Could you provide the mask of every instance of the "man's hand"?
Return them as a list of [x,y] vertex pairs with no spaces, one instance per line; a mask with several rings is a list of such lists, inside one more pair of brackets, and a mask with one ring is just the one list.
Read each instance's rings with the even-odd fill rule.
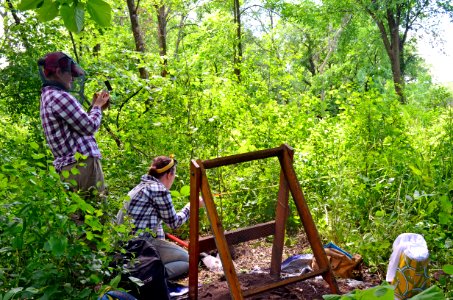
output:
[[109,107],[109,105],[110,95],[108,91],[102,91],[100,92],[96,92],[93,97],[93,107],[98,107],[104,110]]

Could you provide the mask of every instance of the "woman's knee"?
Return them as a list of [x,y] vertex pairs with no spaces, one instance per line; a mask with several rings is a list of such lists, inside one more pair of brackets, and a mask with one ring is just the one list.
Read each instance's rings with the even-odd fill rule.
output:
[[184,249],[176,245],[166,241],[160,240],[154,240],[153,243],[158,251],[164,264],[171,262],[178,261],[188,262],[189,261],[189,257],[188,252]]
[[168,275],[168,279],[174,279],[179,277],[188,273],[189,267],[189,263],[184,261],[176,261],[165,264],[165,267]]

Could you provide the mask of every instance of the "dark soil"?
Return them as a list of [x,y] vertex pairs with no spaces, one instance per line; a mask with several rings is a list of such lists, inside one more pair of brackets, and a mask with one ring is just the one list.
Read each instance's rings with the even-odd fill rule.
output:
[[[269,270],[271,255],[272,243],[262,239],[248,242],[231,247],[231,254],[235,265],[242,291],[253,288],[265,285],[271,282],[275,281],[269,274]],[[323,299],[322,296],[328,294],[332,294],[328,285],[320,276],[288,285],[249,297],[246,299]],[[208,270],[200,264],[199,273],[199,282],[198,299],[231,299],[227,282],[223,274],[216,274]],[[347,279],[337,278],[337,284],[342,294],[349,292],[356,289],[364,289],[381,284],[382,278],[377,274],[372,274],[367,267],[362,264],[356,273],[357,277],[354,279]],[[304,234],[297,238],[297,243],[289,247],[285,246],[283,256],[283,260],[295,254],[311,253],[311,250],[306,240]],[[178,282],[188,286],[187,278]]]
[[[332,294],[328,285],[323,279],[308,279],[259,294],[249,297],[248,299],[260,300],[269,299],[301,299],[305,300],[314,299],[323,299],[322,295]],[[224,300],[231,299],[228,287],[226,281],[200,286],[198,299],[218,299]],[[240,274],[238,278],[241,284],[242,290],[246,290],[248,288],[261,286],[273,282],[273,280],[268,274]],[[353,287],[349,285],[348,281],[344,279],[338,279],[337,282],[341,293],[346,293],[355,289],[364,289],[378,284],[378,282],[363,282]]]

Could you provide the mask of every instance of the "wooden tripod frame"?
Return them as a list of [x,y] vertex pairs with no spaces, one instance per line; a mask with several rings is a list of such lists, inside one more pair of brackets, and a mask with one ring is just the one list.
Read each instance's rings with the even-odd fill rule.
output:
[[[217,248],[223,266],[223,270],[229,287],[232,299],[241,299],[273,289],[320,275],[329,285],[332,293],[339,294],[339,290],[321,241],[294,170],[292,163],[294,150],[285,144],[280,147],[208,160],[192,160],[190,170],[190,232],[189,255],[189,299],[198,299],[198,269],[199,253]],[[265,223],[229,232],[225,232],[219,219],[205,170],[213,168],[277,156],[281,166],[280,178],[275,221]],[[276,279],[280,279],[282,257],[285,233],[285,225],[289,210],[288,203],[290,191],[294,200],[314,256],[320,269],[309,273],[277,281],[263,286],[255,287],[242,291],[232,260],[228,245],[256,239],[274,234],[270,272]],[[211,227],[214,236],[199,238],[199,195],[201,191]]]

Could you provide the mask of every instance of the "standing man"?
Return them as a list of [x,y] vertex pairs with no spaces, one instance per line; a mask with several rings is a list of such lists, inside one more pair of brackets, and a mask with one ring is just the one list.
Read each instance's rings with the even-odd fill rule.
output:
[[[72,88],[75,79],[84,80],[84,71],[72,58],[62,52],[52,52],[38,60],[38,64],[43,85],[42,86],[40,106],[40,115],[47,142],[54,156],[53,164],[57,172],[61,174],[65,170],[69,171],[69,177],[63,179],[67,181],[74,180],[78,183],[75,189],[83,193],[85,197],[95,194],[103,194],[105,188],[104,177],[100,161],[101,155],[94,135],[100,127],[102,116],[102,110],[108,107],[110,96],[107,91],[98,92],[93,96],[92,109],[87,113],[77,99],[69,93]],[[76,153],[80,153],[84,158],[76,158]],[[70,171],[75,167],[79,172]]]

